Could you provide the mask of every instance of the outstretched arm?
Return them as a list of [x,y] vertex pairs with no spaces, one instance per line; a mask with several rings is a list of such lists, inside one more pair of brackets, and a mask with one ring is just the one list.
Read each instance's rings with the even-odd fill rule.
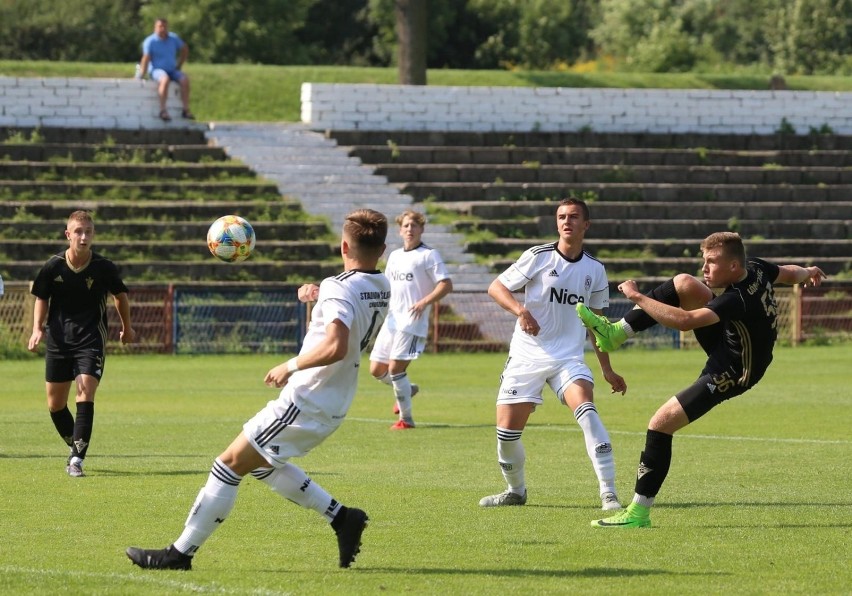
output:
[[819,286],[827,276],[820,268],[815,266],[807,267],[803,267],[796,265],[783,265],[779,267],[779,273],[775,283],[782,283],[792,285],[803,283],[806,285],[809,283],[814,286]]

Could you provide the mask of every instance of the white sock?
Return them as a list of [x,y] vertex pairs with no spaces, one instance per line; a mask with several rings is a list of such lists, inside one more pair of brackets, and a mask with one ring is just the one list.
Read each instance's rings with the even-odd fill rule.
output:
[[411,393],[411,384],[406,372],[395,375],[391,375],[391,379],[395,395],[400,412],[400,418],[408,423],[413,424]]
[[275,470],[271,473],[260,479],[270,486],[272,490],[281,496],[303,507],[314,510],[324,516],[329,524],[340,509],[340,504],[320,486],[316,483],[299,467],[288,462],[282,467]]
[[497,426],[497,449],[498,461],[501,471],[510,491],[517,494],[522,495],[526,492],[524,468],[525,460],[525,452],[521,437],[523,431],[507,429]]
[[388,385],[392,385],[389,372],[385,371],[383,374],[377,377],[374,377],[376,380],[384,384]]
[[185,524],[185,528],[180,537],[174,543],[175,548],[184,554],[193,555],[228,516],[235,503],[238,488],[242,477],[237,475],[217,458],[214,463],[206,484],[199,493],[191,509]]
[[600,487],[600,494],[608,492],[616,493],[615,484],[615,467],[609,435],[602,423],[595,406],[592,402],[585,402],[579,405],[574,413],[576,419],[583,432],[587,451],[598,479]]

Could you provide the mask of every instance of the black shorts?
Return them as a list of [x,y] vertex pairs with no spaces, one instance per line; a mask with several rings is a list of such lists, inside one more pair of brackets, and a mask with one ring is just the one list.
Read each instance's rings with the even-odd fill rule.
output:
[[46,382],[60,383],[74,380],[78,376],[82,374],[90,375],[100,381],[103,374],[105,359],[104,349],[88,347],[67,351],[58,351],[48,350],[45,357],[46,369],[45,378]]
[[693,422],[724,401],[745,393],[752,385],[746,386],[739,384],[732,370],[721,372],[712,372],[704,371],[700,377],[690,386],[675,395],[691,423]]

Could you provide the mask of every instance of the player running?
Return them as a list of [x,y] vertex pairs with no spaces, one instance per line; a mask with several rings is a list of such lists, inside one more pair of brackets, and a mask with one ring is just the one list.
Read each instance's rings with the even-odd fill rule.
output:
[[[556,212],[556,221],[559,237],[558,242],[531,247],[490,285],[488,293],[499,305],[517,317],[507,361],[502,374],[497,400],[496,424],[498,464],[509,487],[505,492],[481,498],[481,507],[524,505],[527,500],[524,468],[525,454],[521,436],[529,417],[543,401],[542,392],[545,384],[549,385],[562,403],[570,408],[583,432],[587,451],[598,479],[602,509],[609,510],[620,508],[615,485],[615,466],[610,439],[593,402],[594,378],[584,359],[584,349],[587,333],[573,309],[576,303],[587,304],[598,313],[609,304],[609,285],[604,266],[583,250],[584,237],[591,224],[588,206],[581,199],[569,198],[560,202]],[[613,392],[626,393],[625,380],[611,369],[608,355],[595,349],[602,371]],[[512,293],[524,289],[524,303],[519,303]]]
[[826,276],[817,266],[777,265],[758,258],[747,258],[741,238],[736,233],[720,232],[709,235],[700,245],[703,256],[703,282],[689,274],[680,274],[658,286],[646,295],[640,293],[634,280],[626,280],[617,288],[637,306],[614,324],[578,303],[577,310],[585,325],[592,331],[601,350],[608,352],[615,350],[630,337],[657,324],[683,331],[694,330],[696,338],[708,357],[698,379],[690,386],[676,394],[660,407],[651,419],[647,430],[645,448],[640,457],[633,501],[624,511],[612,517],[592,521],[592,526],[600,528],[630,528],[651,526],[650,509],[669,471],[674,433],[696,420],[724,401],[744,393],[759,382],[772,360],[772,352],[776,340],[777,308],[774,296],[774,284],[810,283],[817,287]]
[[385,272],[391,284],[391,299],[387,318],[380,332],[370,356],[370,372],[378,380],[393,387],[395,399],[394,413],[399,415],[397,422],[391,426],[391,430],[402,430],[414,428],[411,398],[419,392],[418,385],[411,383],[407,373],[408,366],[424,351],[428,334],[430,307],[452,291],[453,285],[441,256],[437,250],[423,243],[421,239],[425,228],[425,218],[422,213],[407,210],[396,218],[403,241],[403,247],[393,251],[388,259]]
[[288,500],[317,512],[329,522],[337,537],[340,567],[349,567],[360,550],[361,537],[369,518],[363,510],[345,507],[289,460],[306,454],[325,440],[341,425],[354,398],[361,355],[375,337],[387,312],[390,288],[387,278],[375,268],[385,248],[388,221],[382,213],[362,208],[349,214],[344,222],[341,246],[345,272],[321,281],[317,296],[311,296],[311,285],[299,289],[299,300],[316,299],[309,328],[299,355],[269,370],[263,380],[267,385],[282,388],[280,394],[243,426],[243,430],[215,461],[208,478],[191,509],[182,534],[166,549],[152,550],[130,547],[125,551],[132,562],[146,569],[190,569],[193,557],[213,532],[224,522],[235,503],[240,482],[248,473],[269,485],[273,491]]

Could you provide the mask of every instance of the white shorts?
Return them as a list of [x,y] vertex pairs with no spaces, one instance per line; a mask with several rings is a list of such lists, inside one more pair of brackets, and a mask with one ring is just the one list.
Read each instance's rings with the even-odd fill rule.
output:
[[564,404],[564,393],[568,385],[578,380],[584,380],[594,383],[593,375],[583,359],[579,358],[574,358],[563,361],[555,361],[542,363],[526,361],[521,359],[510,357],[507,361],[501,376],[501,381],[496,404],[502,405],[531,402],[539,405],[543,403],[543,389],[546,382]]
[[387,364],[391,360],[401,361],[405,360],[409,361],[417,359],[424,350],[426,345],[426,338],[402,331],[390,331],[387,325],[383,325],[377,337],[370,355],[370,360]]
[[244,424],[243,431],[248,440],[270,465],[276,468],[283,466],[289,458],[303,456],[320,444],[337,429],[340,425],[329,425],[306,415],[291,401],[292,392],[285,387],[278,399],[268,402],[264,408]]

